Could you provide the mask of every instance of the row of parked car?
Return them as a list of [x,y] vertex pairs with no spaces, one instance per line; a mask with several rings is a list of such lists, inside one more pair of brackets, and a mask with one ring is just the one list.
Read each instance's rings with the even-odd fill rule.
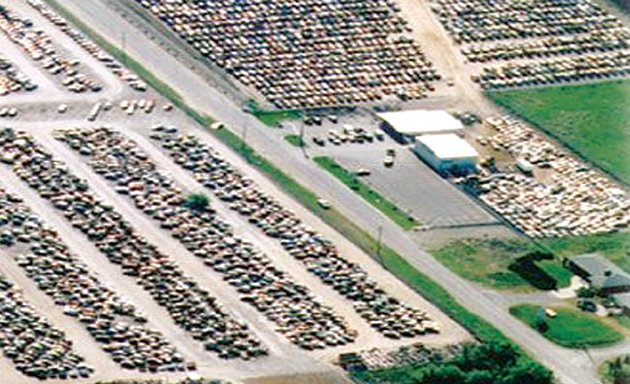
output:
[[335,290],[352,304],[356,312],[375,329],[387,337],[395,339],[416,337],[429,332],[440,332],[440,325],[430,319],[425,311],[415,308],[395,298],[370,277],[362,266],[343,257],[332,242],[307,225],[294,213],[286,208],[237,169],[219,153],[194,135],[175,134],[163,134],[154,138],[174,161],[194,176],[196,180],[206,187],[219,199],[227,203],[230,208],[245,217],[253,226],[266,235],[274,239],[291,255],[302,263],[306,269]]
[[18,70],[13,63],[4,56],[0,55],[0,96],[5,96],[9,94],[19,92],[23,90],[26,91],[34,91],[38,86],[32,82],[30,78]]
[[22,48],[32,60],[36,62],[68,90],[75,93],[98,92],[102,89],[102,85],[81,70],[79,61],[67,54],[61,53],[48,34],[41,29],[36,28],[30,19],[20,16],[4,7],[0,12],[0,30],[14,43]]
[[130,88],[139,92],[143,92],[147,90],[147,85],[140,77],[125,67],[115,59],[88,37],[70,24],[67,20],[58,14],[41,0],[28,0],[28,4],[38,11],[91,55],[102,63],[116,76],[127,83]]
[[[185,368],[182,356],[174,348],[161,334],[146,325],[147,317],[133,306],[102,283],[76,255],[72,253],[54,229],[48,226],[26,206],[20,198],[0,190],[0,243],[4,249],[9,251],[15,261],[39,289],[46,293],[65,314],[83,324],[92,337],[122,368],[146,371],[181,370]],[[68,371],[68,377],[74,376]]]
[[[271,259],[252,244],[234,232],[233,228],[210,207],[190,207],[186,194],[169,176],[157,169],[155,164],[137,144],[118,131],[107,127],[89,129],[64,129],[56,132],[56,137],[85,156],[89,164],[96,173],[111,181],[117,192],[129,197],[137,208],[155,220],[192,253],[201,259],[227,282],[234,287],[239,298],[253,306],[276,325],[276,330],[300,347],[309,350],[347,344],[355,340],[356,332],[350,328],[346,321],[331,308],[320,303],[305,286],[299,284],[285,272],[275,266]],[[155,127],[157,132],[175,132],[168,127]]]
[[63,332],[50,324],[44,317],[40,315],[30,303],[26,301],[18,288],[4,278],[0,276],[0,347],[5,357],[13,363],[16,369],[28,376],[40,379],[59,379],[87,377],[91,376],[93,369],[84,362],[84,358],[76,353],[71,341],[67,339]]
[[537,0],[489,2],[484,0],[436,0],[432,8],[448,32],[460,47],[468,62],[485,63],[480,73],[474,75],[473,79],[485,89],[498,89],[516,87],[525,87],[626,76],[630,73],[630,58],[627,53],[630,46],[630,29],[604,6],[593,0],[573,0],[569,1]]
[[267,354],[267,350],[243,322],[236,319],[206,290],[184,273],[171,259],[145,238],[111,206],[96,197],[85,180],[80,179],[25,132],[7,128],[0,131],[0,152],[5,156],[4,161],[9,163],[14,173],[58,209],[66,220],[85,235],[107,259],[119,267],[125,275],[132,277],[134,282],[149,293],[155,302],[164,307],[174,322],[189,335],[222,358],[238,358],[247,359]]

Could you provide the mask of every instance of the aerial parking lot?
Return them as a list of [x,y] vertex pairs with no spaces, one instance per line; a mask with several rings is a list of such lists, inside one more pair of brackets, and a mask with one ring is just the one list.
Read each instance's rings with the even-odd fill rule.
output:
[[[482,92],[628,76],[628,32],[624,20],[592,1],[505,3],[389,0],[359,1],[218,2],[142,0],[107,3],[93,0],[0,0],[0,334],[0,381],[15,384],[45,382],[55,384],[159,379],[174,382],[201,377],[239,383],[346,383],[372,375],[354,375],[353,370],[375,371],[391,384],[397,368],[425,383],[433,367],[455,364],[466,350],[493,345],[514,356],[500,372],[523,369],[538,383],[547,384],[552,371],[564,384],[595,384],[594,364],[578,352],[564,350],[509,314],[509,307],[527,299],[556,306],[555,296],[541,291],[526,297],[493,291],[459,277],[423,249],[425,239],[505,236],[526,241],[626,232],[630,219],[627,188],[549,136],[494,105]],[[450,134],[477,152],[471,173],[440,169],[416,149],[423,134],[399,136],[387,129],[380,112],[420,110],[448,113],[462,126]],[[610,358],[615,346],[595,356],[594,362]],[[515,348],[518,344],[551,372]]]

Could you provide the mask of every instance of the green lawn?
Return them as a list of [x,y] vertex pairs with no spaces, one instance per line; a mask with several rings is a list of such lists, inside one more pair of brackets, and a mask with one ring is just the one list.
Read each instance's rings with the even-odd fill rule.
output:
[[630,79],[592,84],[488,93],[494,101],[557,138],[574,151],[630,186],[630,109],[627,104],[630,99]]
[[573,274],[567,269],[562,265],[562,261],[559,257],[555,256],[554,259],[548,260],[541,260],[536,262],[536,265],[556,280],[559,288],[567,287],[570,285]]
[[[623,334],[605,324],[593,314],[579,311],[580,310],[569,308],[553,308],[558,312],[555,318],[547,318],[548,329],[541,333],[548,339],[559,345],[569,348],[600,347],[609,345],[624,340]],[[510,313],[535,329],[536,329],[536,319],[539,306],[528,304],[522,304],[510,308]]]
[[413,217],[402,211],[394,204],[364,183],[355,175],[344,168],[329,157],[321,156],[313,159],[318,165],[330,173],[360,196],[365,200],[384,214],[401,227],[407,230],[413,228],[419,224]]
[[306,144],[302,137],[299,135],[294,134],[284,135],[284,140],[288,142],[290,144],[296,147],[301,148],[306,146]]
[[[471,238],[453,240],[445,246],[431,251],[437,259],[454,272],[467,279],[495,289],[503,290],[507,289],[521,291],[534,290],[534,286],[530,282],[532,274],[525,275],[517,273],[516,268],[509,268],[520,258],[540,250],[536,244],[527,239],[477,239]],[[535,260],[533,269],[540,268],[537,273],[545,273],[557,282],[557,287],[567,286],[570,282],[571,273],[562,266],[558,258]]]
[[251,113],[254,116],[264,124],[271,127],[278,127],[281,122],[287,120],[296,120],[302,118],[302,111],[295,110],[285,111],[269,111],[257,109],[253,109]]
[[630,274],[630,233],[621,232],[608,234],[586,236],[559,238],[553,238],[541,240],[541,243],[551,251],[561,257],[569,257],[587,253],[598,252],[616,264]]

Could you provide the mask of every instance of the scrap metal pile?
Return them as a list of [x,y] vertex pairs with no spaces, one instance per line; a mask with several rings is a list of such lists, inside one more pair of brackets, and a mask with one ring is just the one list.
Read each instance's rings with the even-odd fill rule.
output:
[[[487,63],[480,74],[472,76],[483,88],[494,89],[626,76],[630,74],[630,30],[617,18],[611,14],[602,6],[591,0],[573,0],[563,1],[547,0],[503,1],[467,0],[434,0],[433,10],[455,42],[462,45],[462,52],[469,62]],[[506,62],[496,65],[492,62]]]
[[517,159],[522,159],[533,165],[537,172],[548,174],[543,182],[538,178],[525,175],[517,171],[494,174],[480,178],[478,186],[480,194],[480,199],[517,228],[532,237],[557,237],[612,232],[626,228],[630,223],[630,201],[623,190],[610,180],[580,161],[575,159],[524,124],[509,118],[491,118],[485,122],[498,132],[486,139],[488,144],[496,150],[505,151]]
[[397,96],[403,99],[414,99],[426,96],[429,83],[440,78],[416,42],[406,35],[409,31],[407,23],[400,15],[396,4],[390,0],[297,0],[269,1],[263,0],[243,1],[219,0],[215,1],[195,0],[136,0],[199,52],[237,78],[244,85],[254,87],[278,107],[289,109],[324,106],[343,105],[371,102],[390,96]]
[[5,127],[0,133],[0,152],[3,156],[2,161],[11,164],[15,174],[21,178],[42,197],[50,201],[72,225],[81,231],[112,262],[120,266],[124,274],[134,277],[137,283],[152,295],[154,300],[166,309],[176,324],[222,358],[238,358],[247,359],[266,354],[267,350],[251,332],[245,324],[232,318],[217,300],[188,277],[165,255],[145,239],[116,211],[96,198],[85,181],[77,177],[26,133]]
[[252,305],[277,325],[277,330],[298,346],[309,350],[346,344],[356,339],[356,332],[350,329],[345,320],[330,308],[319,303],[305,286],[299,285],[288,275],[274,266],[272,260],[248,242],[234,233],[230,225],[219,217],[213,209],[191,209],[186,206],[186,196],[170,177],[156,169],[155,165],[136,143],[112,128],[89,128],[56,130],[55,137],[90,159],[89,164],[96,173],[113,182],[118,193],[128,195],[139,209],[156,220],[195,255],[203,259],[206,265],[212,268],[237,289],[240,299]]
[[216,197],[229,204],[230,208],[247,217],[249,222],[267,235],[278,240],[287,252],[304,264],[308,271],[315,275],[353,303],[354,309],[374,328],[385,336],[396,339],[407,337],[414,337],[430,332],[439,332],[439,325],[430,319],[425,312],[411,307],[391,296],[372,279],[361,266],[342,257],[335,246],[328,240],[306,225],[292,212],[285,208],[223,158],[219,153],[193,135],[179,135],[175,133],[163,133],[152,135],[179,165],[194,174],[195,179],[211,190]]

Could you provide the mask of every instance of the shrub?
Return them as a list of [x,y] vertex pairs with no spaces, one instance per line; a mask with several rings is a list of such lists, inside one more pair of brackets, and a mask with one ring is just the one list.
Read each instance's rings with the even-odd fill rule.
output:
[[184,205],[188,208],[192,210],[199,211],[204,211],[208,207],[209,203],[209,199],[205,194],[199,193],[195,193],[189,195],[186,199]]

